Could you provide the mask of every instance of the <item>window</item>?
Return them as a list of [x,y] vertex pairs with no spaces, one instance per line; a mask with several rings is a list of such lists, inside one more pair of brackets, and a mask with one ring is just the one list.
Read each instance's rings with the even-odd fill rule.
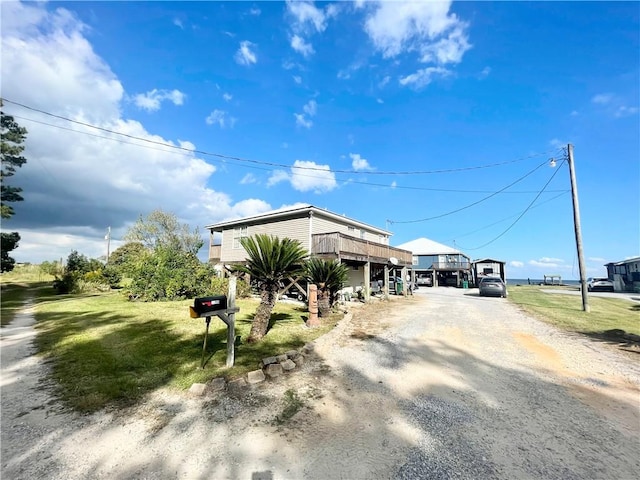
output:
[[243,238],[248,237],[247,230],[247,226],[241,226],[243,227],[238,227],[234,228],[233,235],[233,249],[237,249],[241,248],[240,240]]
[[365,230],[362,230],[361,228],[360,233],[360,237],[361,239],[365,239]]
[[486,275],[490,275],[494,273],[494,271],[492,267],[484,267],[483,270],[483,274]]
[[412,256],[412,265],[418,265],[419,263],[419,257],[417,256]]
[[355,227],[351,226],[348,226],[348,234],[352,236],[356,236],[355,231]]

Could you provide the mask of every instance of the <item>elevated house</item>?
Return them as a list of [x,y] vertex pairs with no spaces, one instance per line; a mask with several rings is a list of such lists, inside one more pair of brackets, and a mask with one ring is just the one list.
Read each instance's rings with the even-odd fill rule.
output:
[[604,265],[607,269],[608,278],[613,281],[615,291],[627,291],[640,293],[640,257],[636,257],[618,262],[612,262]]
[[448,286],[463,287],[463,281],[468,281],[472,278],[471,262],[469,257],[463,253],[453,248],[426,238],[419,238],[397,246],[401,249],[412,251],[412,268],[418,285],[425,284],[422,279],[427,279],[434,286]]
[[473,260],[472,265],[472,280],[474,285],[478,285],[480,279],[484,276],[488,276],[499,277],[506,282],[506,275],[505,268],[506,262],[489,258]]
[[[411,268],[412,256],[410,251],[389,246],[390,232],[338,214],[310,205],[302,205],[270,211],[262,214],[221,222],[206,226],[210,233],[209,260],[224,272],[226,267],[245,263],[247,255],[240,242],[242,238],[260,234],[270,234],[278,237],[298,240],[310,255],[328,259],[335,259],[349,266],[349,277],[346,287],[352,291],[363,290],[366,299],[370,294],[370,282],[384,272],[388,278],[389,265],[405,270]],[[291,288],[306,296],[306,286],[297,279],[290,279],[288,284],[283,287],[283,292]]]

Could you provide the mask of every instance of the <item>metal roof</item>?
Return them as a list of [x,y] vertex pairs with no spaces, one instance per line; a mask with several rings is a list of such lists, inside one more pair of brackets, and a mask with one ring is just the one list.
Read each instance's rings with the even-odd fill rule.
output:
[[460,254],[464,255],[464,253],[445,245],[423,237],[405,243],[395,247],[398,248],[411,251],[415,255],[426,255],[449,254]]
[[211,230],[218,229],[251,223],[268,223],[270,220],[285,217],[313,213],[355,226],[365,228],[371,231],[384,235],[391,236],[391,232],[356,220],[351,218],[322,209],[309,204],[298,204],[296,205],[282,208],[247,217],[243,217],[208,225],[204,228]]

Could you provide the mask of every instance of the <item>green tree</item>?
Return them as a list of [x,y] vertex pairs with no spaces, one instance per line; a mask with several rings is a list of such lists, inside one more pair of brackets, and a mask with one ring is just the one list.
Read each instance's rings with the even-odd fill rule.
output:
[[108,265],[118,270],[123,275],[128,276],[132,276],[134,268],[137,263],[148,251],[141,242],[128,242],[127,243],[113,251],[109,257]]
[[7,272],[13,270],[15,265],[15,260],[7,254],[18,246],[20,238],[19,234],[16,232],[12,232],[10,233],[2,233],[1,237],[0,254],[0,268],[2,272]]
[[[0,152],[1,158],[0,185],[0,216],[4,219],[10,218],[15,212],[9,203],[23,201],[21,188],[7,185],[6,179],[14,175],[17,169],[28,161],[22,154],[25,148],[23,144],[26,138],[27,130],[16,122],[12,116],[6,115],[0,109]],[[1,232],[1,258],[0,271],[10,271],[14,269],[15,261],[8,253],[17,248],[20,237],[17,232],[6,233]],[[4,106],[0,98],[0,107]]]
[[312,257],[305,264],[305,275],[310,283],[316,284],[318,288],[318,304],[320,316],[325,316],[329,314],[338,297],[338,293],[343,286],[348,277],[348,267],[336,260],[329,260]]
[[158,247],[167,247],[177,251],[182,251],[196,255],[204,243],[200,234],[197,228],[190,232],[189,225],[180,223],[175,215],[161,210],[155,210],[149,214],[146,218],[140,216],[134,225],[130,227],[124,238],[130,242],[139,242],[149,249],[154,249]]
[[248,342],[256,342],[260,340],[266,335],[272,311],[277,300],[278,292],[281,284],[288,276],[302,273],[306,253],[299,241],[287,238],[281,239],[271,235],[259,234],[252,237],[241,238],[241,244],[248,254],[247,264],[236,268],[240,271],[249,274],[258,287],[260,294],[261,300],[253,320]]
[[133,269],[133,278],[128,290],[129,295],[132,300],[152,301],[167,300],[178,300],[206,295],[211,292],[211,280],[214,275],[213,266],[201,263],[194,254],[169,247],[161,246],[152,251],[147,251],[137,263]]

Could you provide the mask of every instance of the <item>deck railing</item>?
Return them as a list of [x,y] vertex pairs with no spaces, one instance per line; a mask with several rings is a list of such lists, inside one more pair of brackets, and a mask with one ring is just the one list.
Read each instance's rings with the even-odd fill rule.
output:
[[338,232],[332,233],[316,234],[312,235],[312,244],[311,253],[317,255],[331,256],[338,258],[349,259],[363,261],[371,261],[379,263],[387,263],[392,256],[398,260],[399,265],[411,266],[412,262],[412,252],[400,249],[379,243],[353,237]]

